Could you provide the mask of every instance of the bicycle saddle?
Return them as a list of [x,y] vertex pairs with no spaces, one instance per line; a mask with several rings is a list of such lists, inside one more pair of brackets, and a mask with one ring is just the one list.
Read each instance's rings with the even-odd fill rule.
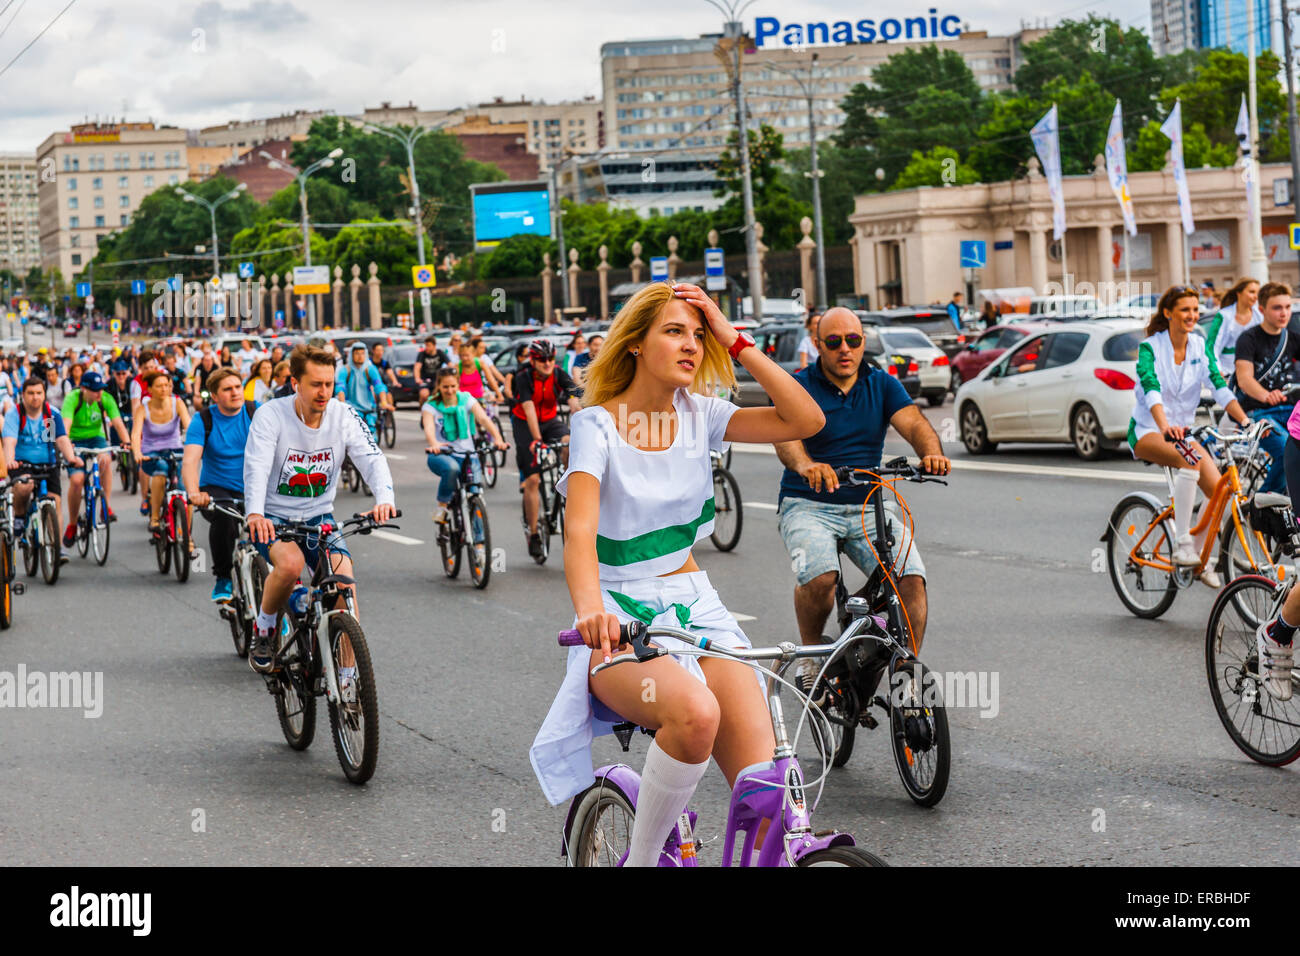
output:
[[1271,493],[1257,492],[1251,501],[1256,509],[1264,509],[1274,507],[1291,507],[1291,500],[1287,495],[1276,493]]

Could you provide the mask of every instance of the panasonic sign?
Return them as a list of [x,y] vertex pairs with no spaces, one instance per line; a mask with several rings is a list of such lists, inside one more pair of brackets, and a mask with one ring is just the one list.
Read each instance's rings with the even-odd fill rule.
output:
[[782,45],[791,47],[824,44],[841,44],[922,40],[932,40],[960,37],[961,31],[960,18],[954,15],[939,16],[938,11],[932,7],[925,16],[847,21],[796,23],[784,24],[776,17],[759,17],[755,19],[754,39],[757,48],[771,48]]

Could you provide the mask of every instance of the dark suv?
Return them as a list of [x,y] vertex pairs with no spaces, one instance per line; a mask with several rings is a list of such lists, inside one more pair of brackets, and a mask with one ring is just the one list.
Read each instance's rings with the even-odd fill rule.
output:
[[958,333],[945,309],[941,307],[901,307],[868,313],[870,317],[863,320],[886,327],[894,325],[906,326],[920,330],[939,348],[943,350],[950,360],[964,349],[968,338],[972,337],[977,328],[973,323],[963,322],[963,332]]

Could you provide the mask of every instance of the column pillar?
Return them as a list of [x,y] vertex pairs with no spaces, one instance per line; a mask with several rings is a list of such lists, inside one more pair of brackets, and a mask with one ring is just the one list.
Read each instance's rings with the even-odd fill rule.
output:
[[1036,294],[1043,294],[1047,284],[1047,234],[1042,228],[1031,228],[1028,232],[1030,255],[1030,283],[1033,287]]
[[1158,272],[1156,282],[1158,291],[1175,284],[1183,283],[1183,234],[1181,216],[1165,223],[1166,241],[1166,266],[1162,277]]
[[1251,275],[1250,256],[1250,250],[1252,239],[1252,230],[1248,215],[1243,214],[1238,220],[1236,234],[1233,238],[1235,246],[1232,257],[1236,272],[1234,276],[1234,281],[1238,281],[1242,278]]
[[1099,298],[1104,295],[1103,301],[1108,303],[1113,301],[1114,264],[1112,252],[1112,226],[1108,223],[1096,225],[1098,290]]

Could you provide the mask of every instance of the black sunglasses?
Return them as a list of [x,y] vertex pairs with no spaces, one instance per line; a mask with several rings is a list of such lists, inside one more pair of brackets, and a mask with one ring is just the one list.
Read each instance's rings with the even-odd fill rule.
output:
[[847,342],[850,349],[857,349],[861,347],[864,340],[862,335],[858,333],[850,333],[846,335],[832,334],[822,337],[821,341],[829,350],[838,350],[843,342]]

